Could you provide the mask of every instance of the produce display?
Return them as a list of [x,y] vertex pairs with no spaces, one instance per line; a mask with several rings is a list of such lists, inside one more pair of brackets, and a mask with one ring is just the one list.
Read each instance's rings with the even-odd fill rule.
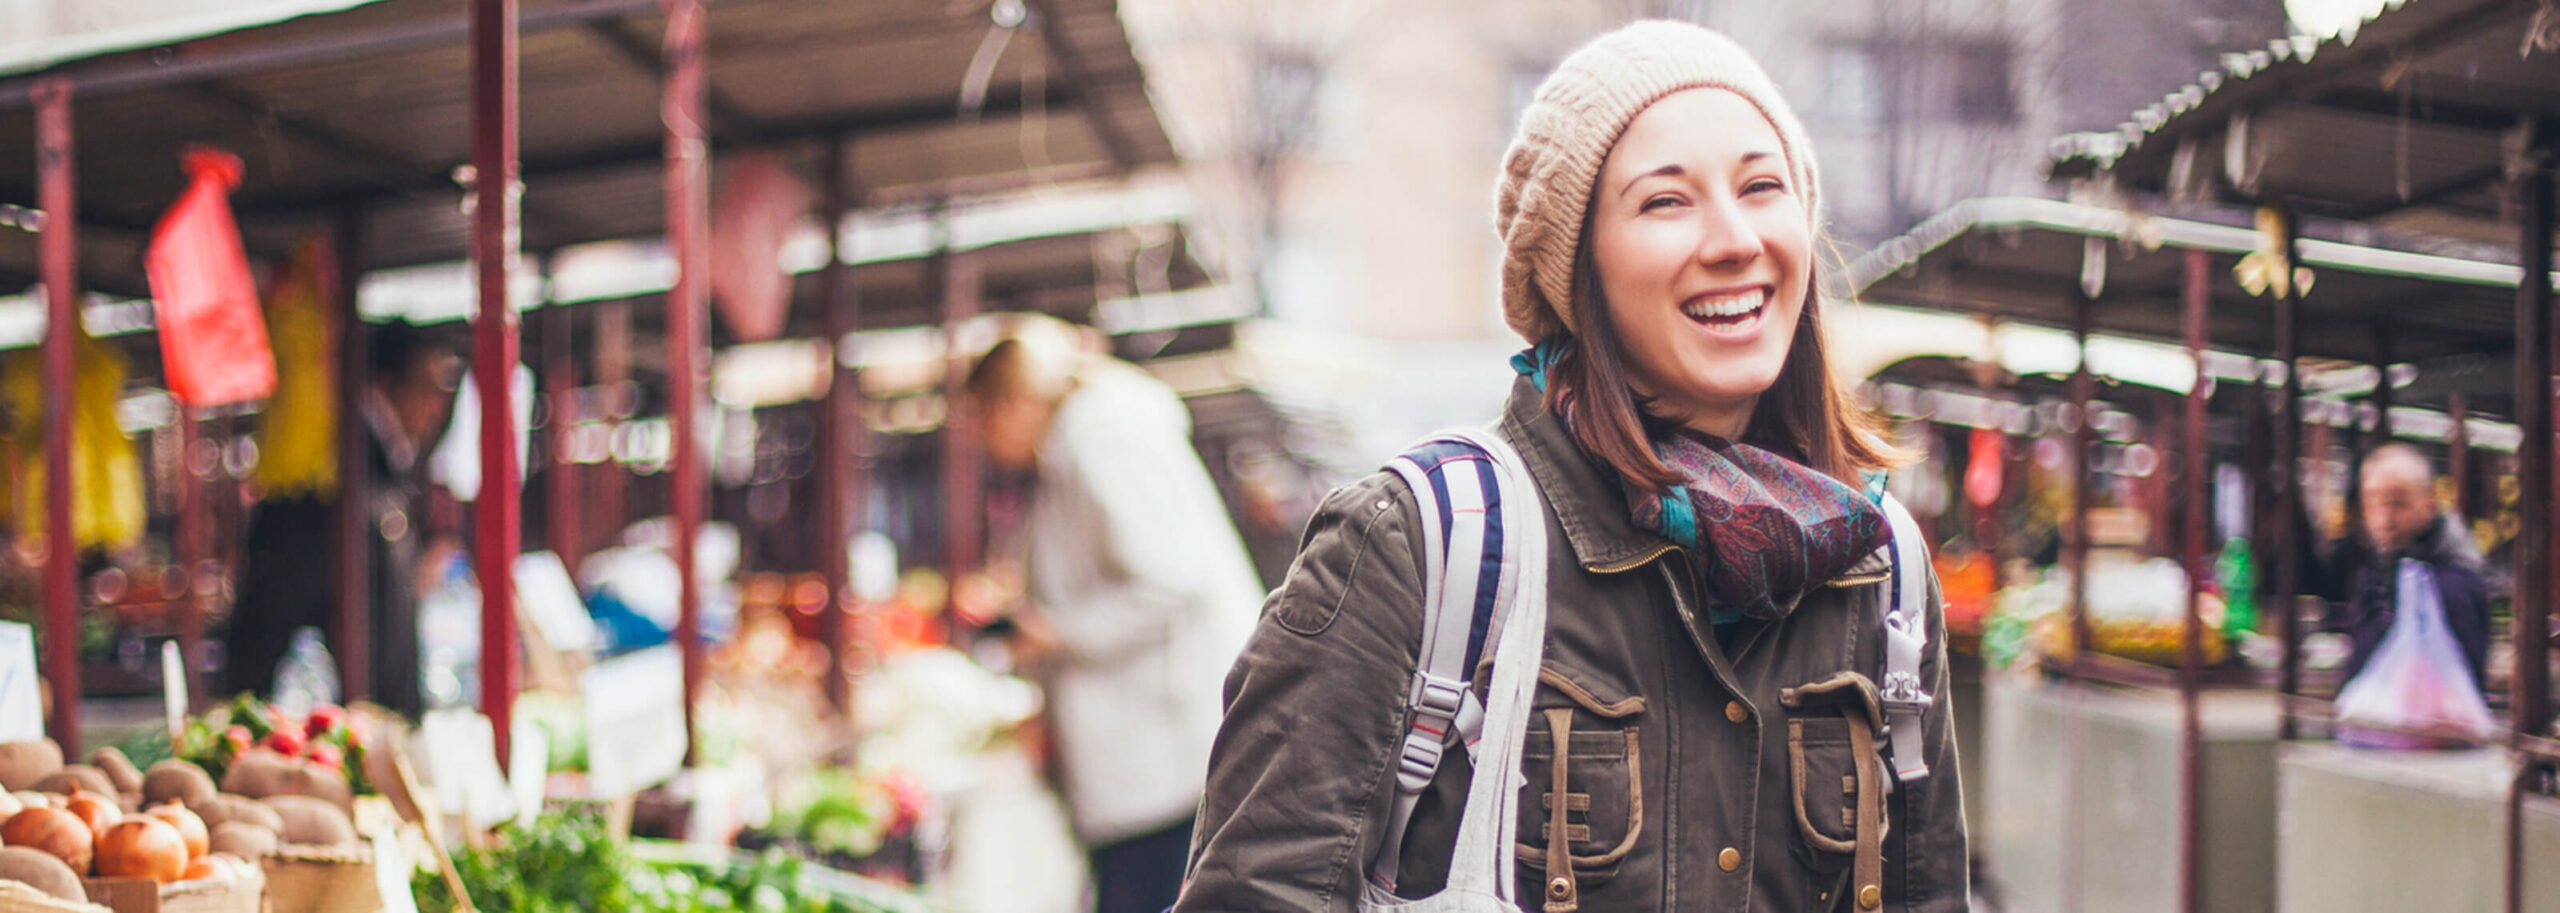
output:
[[211,776],[221,791],[262,798],[272,795],[304,795],[330,800],[344,809],[355,795],[378,794],[364,773],[363,756],[365,742],[350,714],[335,705],[321,705],[297,716],[246,693],[224,706],[190,720],[173,749],[174,757],[190,762]]
[[[192,882],[219,882],[256,875],[254,858],[216,845],[205,813],[225,799],[249,800],[212,793],[208,775],[184,761],[162,761],[148,773],[138,772],[121,752],[108,747],[92,754],[90,764],[63,764],[60,748],[48,739],[0,744],[0,783],[28,786],[0,798],[0,879],[19,882],[60,900],[86,902],[82,878],[132,878],[168,885]],[[197,806],[187,804],[187,795],[200,796]],[[344,817],[333,805],[328,813]],[[149,793],[156,782],[159,796]]]
[[[495,846],[462,851],[453,860],[476,908],[524,913],[708,913],[751,910],[760,913],[898,913],[909,908],[887,898],[827,888],[810,868],[790,857],[771,853],[742,865],[643,861],[590,810],[545,814],[529,826],[504,825],[495,832]],[[442,878],[424,872],[411,883],[422,913],[451,913],[459,908]]]

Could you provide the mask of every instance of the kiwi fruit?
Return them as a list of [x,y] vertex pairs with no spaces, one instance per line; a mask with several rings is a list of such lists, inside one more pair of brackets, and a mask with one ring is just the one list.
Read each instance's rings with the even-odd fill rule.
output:
[[0,786],[13,792],[34,789],[38,781],[62,768],[64,759],[59,745],[48,738],[14,742],[0,743]]
[[351,818],[335,805],[325,800],[308,796],[282,795],[259,800],[278,814],[284,825],[280,834],[283,843],[310,845],[338,845],[354,843],[358,839]]
[[26,847],[0,847],[0,877],[24,883],[58,899],[85,904],[88,899],[80,877],[61,859],[39,850]]
[[66,766],[38,780],[33,788],[39,791],[67,795],[71,794],[76,786],[79,791],[103,798],[113,798],[121,795],[108,775],[98,768],[83,763]]
[[157,805],[173,799],[192,806],[197,802],[217,794],[213,779],[200,767],[182,759],[170,759],[154,763],[143,776],[141,786],[142,799],[146,805]]
[[144,774],[120,750],[110,745],[94,750],[90,758],[90,764],[105,773],[118,794],[131,795],[141,792]]

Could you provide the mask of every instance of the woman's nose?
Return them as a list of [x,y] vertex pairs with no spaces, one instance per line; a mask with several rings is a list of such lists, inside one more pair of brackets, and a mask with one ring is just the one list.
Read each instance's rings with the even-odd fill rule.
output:
[[1728,266],[1746,264],[1757,258],[1763,250],[1762,237],[1736,199],[1725,198],[1700,208],[1701,225],[1696,256],[1701,263],[1710,266]]

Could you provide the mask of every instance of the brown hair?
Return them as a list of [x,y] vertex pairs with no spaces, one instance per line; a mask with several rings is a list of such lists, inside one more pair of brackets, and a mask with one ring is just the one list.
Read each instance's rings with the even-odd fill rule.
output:
[[[1570,432],[1582,449],[1639,486],[1659,495],[1683,479],[1655,454],[1651,441],[1667,422],[1643,412],[1644,400],[1633,386],[1626,365],[1628,358],[1601,293],[1588,215],[1575,256],[1569,335],[1549,375],[1545,404],[1559,416],[1571,411]],[[1788,354],[1773,385],[1761,394],[1741,441],[1785,455],[1856,487],[1861,472],[1890,468],[1906,458],[1883,437],[1883,422],[1854,407],[1830,371],[1821,323],[1821,289],[1829,260],[1818,256]],[[1829,250],[1828,236],[1821,236],[1816,245]]]

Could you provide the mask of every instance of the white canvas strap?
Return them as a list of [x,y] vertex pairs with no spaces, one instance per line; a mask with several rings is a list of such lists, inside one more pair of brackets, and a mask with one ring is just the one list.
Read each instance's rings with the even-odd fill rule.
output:
[[[1490,434],[1464,431],[1435,435],[1416,447],[1441,442],[1459,442],[1481,452],[1493,463],[1496,494],[1489,499],[1475,460],[1425,467],[1409,453],[1388,463],[1413,492],[1422,520],[1426,555],[1423,638],[1406,697],[1409,721],[1399,748],[1395,793],[1384,841],[1371,869],[1372,880],[1392,889],[1400,866],[1400,850],[1420,795],[1435,777],[1448,744],[1459,742],[1476,762],[1487,713],[1468,685],[1466,659],[1488,539],[1488,503],[1502,504],[1501,554],[1495,564],[1495,598],[1484,641],[1490,651],[1503,638],[1506,615],[1522,593],[1518,559],[1525,542],[1522,526],[1542,526],[1543,518],[1525,505],[1534,504],[1515,454]],[[1438,519],[1445,510],[1449,520],[1445,532]]]
[[1911,782],[1925,778],[1930,774],[1922,744],[1923,716],[1933,701],[1921,676],[1921,663],[1927,647],[1927,601],[1929,567],[1925,540],[1907,509],[1888,494],[1880,501],[1891,529],[1892,595],[1883,608],[1884,674],[1879,686],[1896,781]]

